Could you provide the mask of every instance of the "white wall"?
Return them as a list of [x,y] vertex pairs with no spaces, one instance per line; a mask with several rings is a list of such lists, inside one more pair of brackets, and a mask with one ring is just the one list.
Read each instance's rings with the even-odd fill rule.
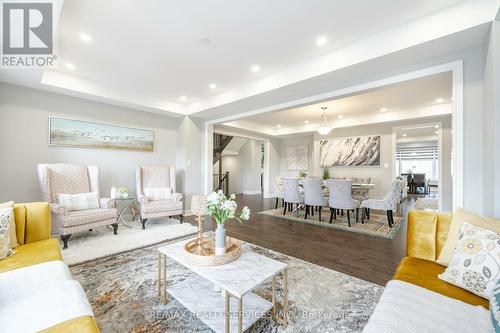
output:
[[256,194],[261,193],[261,143],[255,140],[249,140],[240,150],[241,161],[243,168],[243,194]]
[[[54,163],[58,162],[96,165],[100,167],[100,190],[103,196],[109,196],[111,185],[128,186],[130,193],[135,194],[135,170],[138,165],[176,165],[176,152],[178,119],[161,116],[57,94],[0,83],[0,153],[2,157],[0,164],[0,201],[14,200],[20,202],[42,200],[35,166],[39,163]],[[48,146],[48,116],[55,116],[155,130],[154,152],[145,152],[76,148],[68,148]]]
[[484,125],[483,140],[485,156],[483,170],[484,176],[483,180],[484,194],[484,215],[500,218],[500,111],[500,21],[493,21],[489,35],[484,40],[484,53],[485,57],[484,70],[483,92],[484,104]]
[[[223,169],[223,173],[229,172],[229,193],[239,194],[243,193],[243,172],[242,155],[223,155],[223,161],[222,165]],[[214,164],[214,173],[218,173],[218,168],[219,162]]]

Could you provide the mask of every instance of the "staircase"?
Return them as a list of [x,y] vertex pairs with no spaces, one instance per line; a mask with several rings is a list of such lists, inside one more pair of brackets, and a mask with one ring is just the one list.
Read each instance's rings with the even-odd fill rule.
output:
[[215,133],[213,135],[213,164],[219,162],[218,168],[219,170],[218,174],[213,174],[213,186],[215,191],[222,190],[227,196],[229,189],[229,174],[227,171],[224,175],[222,172],[222,155],[224,150],[233,138],[232,136]]

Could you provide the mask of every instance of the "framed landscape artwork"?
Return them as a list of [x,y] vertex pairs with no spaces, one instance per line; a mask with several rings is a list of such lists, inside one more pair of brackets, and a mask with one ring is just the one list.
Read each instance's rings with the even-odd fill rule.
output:
[[149,130],[125,127],[75,120],[53,117],[49,117],[49,145],[75,147],[91,148],[112,149],[152,152],[154,148],[154,131]]
[[371,167],[380,166],[381,159],[380,156],[380,136],[365,136],[363,137],[356,137],[338,138],[320,141],[320,163],[321,167],[365,167],[363,166]]
[[287,147],[286,152],[286,166],[288,171],[303,171],[309,169],[308,156],[308,145],[299,145],[295,146],[291,146]]

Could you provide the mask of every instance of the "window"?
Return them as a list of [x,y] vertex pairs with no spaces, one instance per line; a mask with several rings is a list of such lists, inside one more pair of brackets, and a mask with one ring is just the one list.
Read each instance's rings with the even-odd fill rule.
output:
[[396,170],[399,175],[409,173],[410,169],[412,173],[425,173],[427,179],[438,179],[438,150],[436,145],[431,145],[433,146],[398,147],[396,151]]

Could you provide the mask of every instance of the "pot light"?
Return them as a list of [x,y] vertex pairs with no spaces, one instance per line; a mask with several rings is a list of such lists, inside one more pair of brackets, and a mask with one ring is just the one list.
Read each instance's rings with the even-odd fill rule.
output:
[[439,125],[435,125],[434,128],[439,129]]
[[260,66],[255,64],[256,65],[252,65],[251,67],[251,71],[255,73],[259,72],[260,70]]
[[275,127],[279,128],[283,127],[279,124]]
[[442,98],[437,98],[436,101],[436,103],[441,103],[445,100]]
[[435,131],[435,134],[439,134],[439,131]]
[[337,118],[339,119],[343,119],[343,115],[338,115]]
[[305,124],[309,124],[309,121],[307,120],[304,121]]
[[66,63],[65,67],[66,65],[66,69],[67,68],[71,70],[77,69],[76,68],[76,66],[74,64],[70,63]]
[[406,134],[402,134],[403,137],[406,137],[408,135]]
[[188,98],[184,95],[181,95],[179,98],[179,100],[184,101],[188,100],[186,99]]
[[328,41],[327,37],[325,36],[320,36],[316,39],[316,43],[318,46],[322,46],[325,45]]
[[386,107],[382,107],[380,110],[380,112],[386,112],[388,109]]
[[214,83],[210,83],[209,86],[209,88],[213,90],[217,89],[217,85]]
[[88,43],[92,42],[92,37],[89,35],[85,33],[81,33],[79,36],[80,40],[84,42]]

